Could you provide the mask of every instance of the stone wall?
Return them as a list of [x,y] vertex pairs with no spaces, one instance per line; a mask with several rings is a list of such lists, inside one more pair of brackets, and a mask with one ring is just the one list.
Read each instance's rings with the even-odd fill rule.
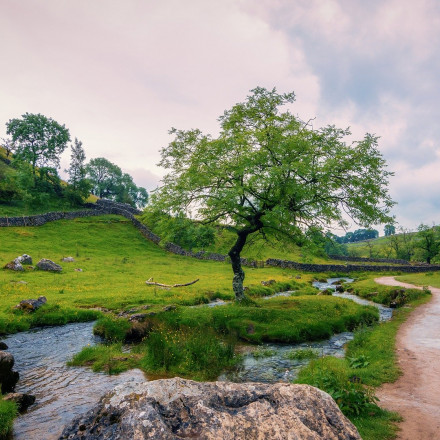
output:
[[329,255],[330,258],[334,260],[344,261],[357,262],[367,262],[386,263],[393,264],[406,265],[410,265],[409,261],[401,259],[388,259],[374,258],[354,257],[335,255]]
[[378,266],[370,265],[353,265],[349,264],[345,265],[329,264],[311,264],[294,262],[294,261],[274,259],[268,259],[265,263],[266,266],[271,266],[294,269],[307,272],[341,272],[346,273],[358,271],[387,272],[391,271],[396,272],[396,271],[408,273],[415,273],[433,271],[440,271],[440,265],[431,265],[415,266],[411,265],[403,266],[394,266],[382,265]]

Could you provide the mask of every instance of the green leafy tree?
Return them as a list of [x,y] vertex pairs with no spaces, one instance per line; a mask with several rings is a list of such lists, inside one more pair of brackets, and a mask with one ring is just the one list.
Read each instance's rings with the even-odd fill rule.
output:
[[66,191],[66,196],[70,201],[72,205],[79,205],[88,197],[92,187],[91,183],[86,178],[86,168],[85,163],[86,157],[82,142],[75,138],[74,143],[71,147],[71,159],[69,169],[65,170],[69,176],[68,182],[70,183]]
[[153,205],[174,215],[191,210],[203,223],[223,222],[232,226],[237,234],[236,241],[229,252],[233,273],[233,288],[237,300],[244,300],[243,283],[245,275],[241,265],[240,254],[249,236],[258,232],[272,231],[298,238],[307,227],[316,225],[345,224],[343,212],[362,225],[391,222],[389,211],[393,204],[387,190],[390,173],[377,147],[377,137],[368,134],[360,141],[347,144],[345,139],[351,132],[330,126],[315,130],[288,111],[280,108],[294,102],[294,93],[279,94],[273,89],[255,88],[245,102],[236,104],[219,118],[221,129],[217,137],[206,135],[197,129],[185,131],[172,129],[173,141],[161,150],[161,165],[169,171],[163,180],[163,184],[152,197]]
[[144,207],[148,201],[148,193],[145,188],[137,187],[133,181],[132,177],[128,173],[123,173],[120,167],[104,158],[95,158],[90,161],[86,168],[86,175],[92,186],[92,193],[101,198],[106,198],[120,202],[129,204],[133,206]]
[[86,168],[86,174],[92,185],[93,194],[101,198],[107,198],[111,199],[115,198],[119,191],[120,181],[122,177],[122,170],[115,164],[104,158],[96,158],[90,160],[90,161]]
[[15,145],[16,159],[26,161],[31,164],[34,184],[37,176],[37,167],[48,167],[58,169],[59,167],[60,156],[67,146],[70,139],[69,131],[65,126],[60,124],[52,119],[40,114],[35,114],[25,113],[20,120],[18,118],[9,120],[6,124],[7,128],[7,134],[12,136],[11,142]]
[[430,227],[424,224],[420,224],[418,228],[418,232],[417,236],[416,247],[418,248],[419,254],[428,264],[431,264],[431,260],[439,254],[440,250],[440,238],[438,228],[434,226]]
[[395,234],[396,232],[395,226],[390,224],[386,224],[384,228],[384,235],[386,236],[390,236]]

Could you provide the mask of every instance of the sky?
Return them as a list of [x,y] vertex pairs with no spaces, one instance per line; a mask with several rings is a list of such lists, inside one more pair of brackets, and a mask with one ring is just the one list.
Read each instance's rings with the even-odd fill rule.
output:
[[[332,123],[342,128],[351,127],[355,139],[360,139],[368,132],[380,136],[379,148],[394,174],[390,181],[390,196],[398,203],[392,210],[400,226],[413,230],[421,223],[440,224],[440,1],[434,0],[257,0],[0,0],[0,47],[1,51],[0,88],[0,137],[6,137],[6,122],[27,112],[44,114],[69,128],[72,140],[76,137],[83,142],[87,158],[105,157],[133,176],[135,183],[151,192],[159,183],[165,171],[158,167],[160,149],[172,141],[168,130],[197,128],[215,135],[218,131],[218,117],[235,103],[244,101],[250,90],[258,86],[275,89],[280,92],[296,92],[296,102],[291,110],[303,120],[313,119],[315,129]],[[63,155],[62,168],[68,168],[70,150]]]

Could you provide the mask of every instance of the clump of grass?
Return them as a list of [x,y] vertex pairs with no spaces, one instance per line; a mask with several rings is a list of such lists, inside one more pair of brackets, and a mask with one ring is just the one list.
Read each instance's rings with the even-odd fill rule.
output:
[[309,348],[305,348],[307,349],[301,349],[291,350],[287,352],[282,356],[286,358],[286,359],[293,360],[315,359],[319,356],[318,350]]
[[252,356],[257,359],[262,358],[270,357],[275,355],[276,354],[275,350],[270,349],[266,348],[261,348],[252,352]]
[[103,337],[106,341],[113,342],[123,342],[125,339],[127,334],[131,327],[131,325],[127,319],[107,316],[102,316],[96,323],[93,330],[93,334]]
[[312,362],[307,369],[302,370],[298,378],[297,383],[306,383],[324,390],[332,396],[344,414],[348,416],[367,414],[371,416],[381,411],[377,405],[378,400],[374,393],[374,389],[357,382],[350,381],[350,377],[349,370],[344,360],[329,357],[325,359]]
[[11,432],[13,427],[13,421],[15,417],[16,417],[18,413],[16,404],[14,402],[8,401],[3,400],[1,393],[0,396],[0,438],[6,438],[7,434]]
[[234,345],[220,339],[215,333],[204,330],[193,329],[174,331],[166,328],[162,328],[150,334],[143,344],[137,349],[143,356],[138,364],[144,371],[157,374],[178,375],[200,380],[207,380],[216,378],[223,369],[234,364],[238,360],[234,353]]
[[122,352],[122,344],[113,344],[111,345],[104,345],[88,346],[83,348],[82,351],[75,355],[72,360],[67,364],[70,366],[90,366],[94,372],[102,371],[108,374],[117,374],[137,366],[137,358],[133,354]]

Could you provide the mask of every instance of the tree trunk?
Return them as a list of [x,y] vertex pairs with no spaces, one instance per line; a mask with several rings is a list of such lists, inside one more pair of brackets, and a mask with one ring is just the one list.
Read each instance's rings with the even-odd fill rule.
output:
[[244,272],[241,265],[241,259],[240,254],[246,242],[247,237],[250,233],[248,230],[238,231],[238,236],[237,240],[231,249],[228,254],[231,260],[233,275],[234,273],[232,285],[235,296],[236,301],[242,301],[245,297],[244,292],[243,283],[245,276]]

